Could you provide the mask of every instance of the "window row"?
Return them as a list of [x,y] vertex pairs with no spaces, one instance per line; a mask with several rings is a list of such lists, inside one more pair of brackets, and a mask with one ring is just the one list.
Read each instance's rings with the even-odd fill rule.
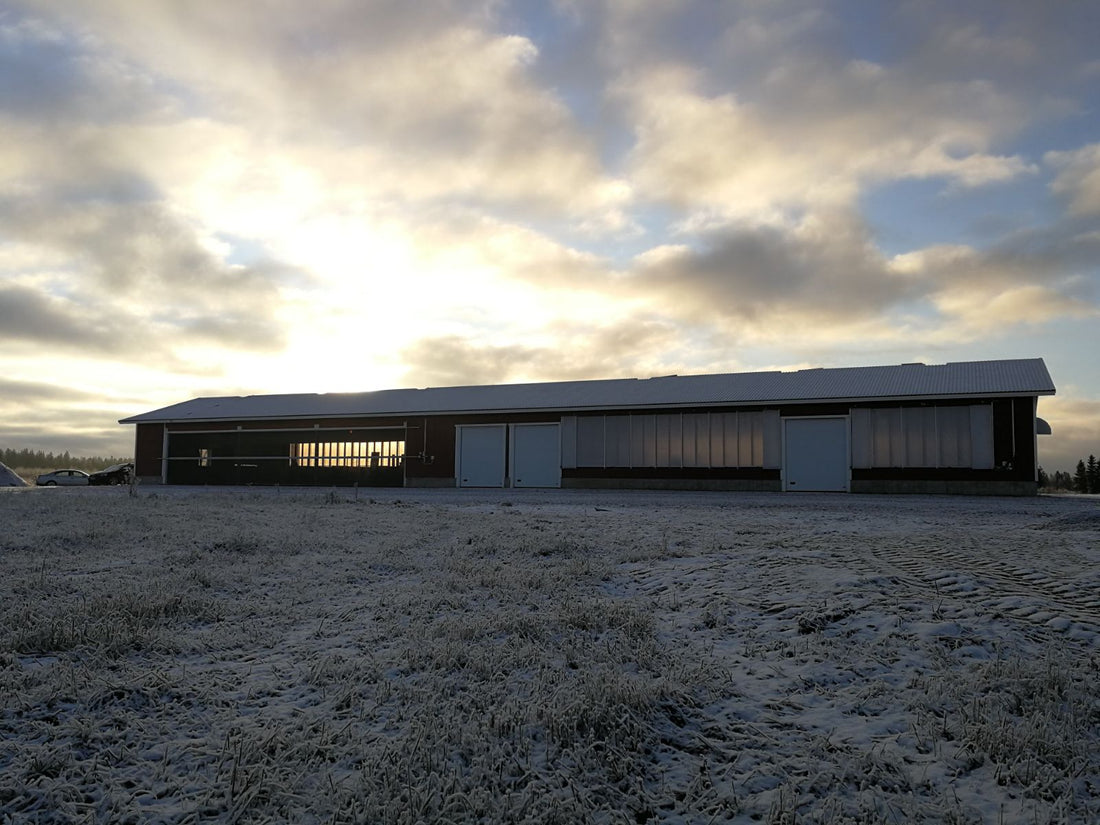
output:
[[361,467],[401,465],[405,447],[404,438],[393,438],[398,433],[391,429],[373,429],[364,428],[340,431],[291,430],[243,430],[192,432],[171,432],[169,436],[167,458],[174,460],[197,461],[198,466],[209,467],[214,463],[240,459],[274,459],[294,466],[309,467]]
[[332,442],[324,442],[303,442],[290,444],[290,460],[292,465],[305,467],[399,467],[404,457],[404,441]]

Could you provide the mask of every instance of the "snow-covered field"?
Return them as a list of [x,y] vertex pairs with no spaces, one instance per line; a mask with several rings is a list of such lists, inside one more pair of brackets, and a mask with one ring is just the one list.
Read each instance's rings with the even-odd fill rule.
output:
[[1093,823],[1100,817],[1100,499],[1077,497],[1018,499],[742,494],[491,491],[207,490],[179,488],[30,489],[0,491],[0,822],[675,823]]

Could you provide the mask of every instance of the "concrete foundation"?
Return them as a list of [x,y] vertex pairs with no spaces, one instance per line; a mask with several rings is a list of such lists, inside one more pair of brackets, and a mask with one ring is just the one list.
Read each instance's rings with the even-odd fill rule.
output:
[[657,490],[718,491],[741,492],[779,492],[781,488],[778,480],[770,479],[749,479],[625,478],[563,478],[560,485],[564,488],[577,489],[624,489]]
[[420,477],[406,477],[405,486],[409,488],[453,488],[457,487],[455,478]]
[[1038,491],[1037,483],[1020,481],[919,480],[852,480],[851,485],[851,492],[873,494],[911,494],[958,495],[1027,496],[1035,496]]

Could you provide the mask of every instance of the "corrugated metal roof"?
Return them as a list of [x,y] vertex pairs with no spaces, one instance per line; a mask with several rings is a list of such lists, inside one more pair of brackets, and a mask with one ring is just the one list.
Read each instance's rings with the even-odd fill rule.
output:
[[273,395],[199,398],[124,419],[119,423],[402,415],[511,411],[554,411],[801,402],[976,396],[1052,395],[1055,389],[1043,359],[960,362],[941,365],[908,364],[885,366],[813,369],[790,372],[766,372],[665,377],[388,390],[358,393]]

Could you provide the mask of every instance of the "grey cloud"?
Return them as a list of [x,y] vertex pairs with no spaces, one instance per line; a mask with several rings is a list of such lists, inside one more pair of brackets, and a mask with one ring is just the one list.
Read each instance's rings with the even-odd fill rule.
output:
[[[124,406],[110,407],[91,407],[86,405],[94,396],[76,391],[67,392],[65,388],[59,388],[68,398],[44,398],[18,406],[8,403],[0,407],[3,411],[3,427],[8,428],[21,428],[25,431],[41,430],[54,431],[68,430],[83,432],[89,429],[103,428],[108,429],[128,414]],[[74,411],[74,404],[80,404],[80,408]]]
[[[680,62],[709,66],[716,83],[733,81],[750,90],[782,73],[791,58],[834,69],[853,58],[878,62],[887,54],[920,85],[956,80],[961,76],[998,79],[1036,95],[1049,96],[1052,81],[1061,82],[1095,59],[1094,33],[1100,25],[1100,8],[1091,3],[1036,3],[1031,0],[973,0],[962,5],[954,0],[913,0],[869,5],[861,0],[841,0],[823,5],[792,2],[713,3],[708,0],[688,0],[673,4],[654,3],[618,4],[603,45],[619,66],[644,62]],[[578,13],[594,17],[603,16],[603,5],[593,3],[594,10],[582,6]],[[877,52],[855,53],[858,46],[877,48]]]
[[53,297],[29,288],[20,286],[0,287],[0,340],[8,343],[40,345],[80,352],[93,351],[116,354],[126,350],[130,332],[127,318],[115,316],[70,300]]
[[46,20],[31,13],[19,14],[9,10],[0,20],[0,110],[10,117],[25,119],[44,119],[57,127],[77,121],[86,124],[135,119],[145,120],[171,103],[172,98],[156,86],[155,80],[116,56],[105,56],[96,52],[87,39],[69,29],[54,26]]
[[113,394],[113,388],[105,388],[102,394],[78,389],[65,385],[0,378],[0,444],[17,449],[26,448],[57,452],[68,451],[75,455],[130,455],[133,449],[133,431],[116,424],[119,419],[131,413],[137,404],[120,402],[113,406],[104,397]]
[[1019,280],[1040,282],[1046,279],[1079,276],[1100,289],[1100,234],[1077,222],[1066,222],[1047,228],[1014,232],[995,245],[984,255],[994,270],[1008,274]]
[[849,216],[812,222],[793,229],[736,227],[706,235],[698,248],[681,247],[643,255],[629,276],[611,288],[630,294],[647,294],[651,305],[685,321],[771,326],[809,323],[820,329],[879,319],[923,303],[923,313],[930,313],[932,304],[940,306],[940,317],[927,319],[934,326],[960,320],[976,324],[991,301],[1005,294],[1007,303],[999,305],[1008,324],[1027,320],[1026,295],[1044,303],[1032,313],[1037,321],[1060,315],[1078,316],[1100,311],[1100,233],[1088,232],[1070,222],[1048,228],[1014,233],[985,249],[965,247],[933,247],[895,261],[887,260],[875,249],[859,222]]
[[93,393],[75,391],[70,388],[53,384],[13,380],[0,377],[0,406],[12,407],[43,402],[51,403],[61,401],[69,402],[89,400],[96,397]]
[[42,31],[29,20],[22,20],[16,23],[0,20],[0,30],[4,34],[0,39],[0,106],[5,112],[36,116],[54,112],[59,106],[66,108],[90,90],[83,68],[78,64],[73,44],[48,36],[48,32]]
[[5,332],[59,344],[90,345],[110,352],[145,349],[147,341],[161,340],[167,346],[196,340],[270,351],[282,347],[286,335],[273,316],[281,304],[280,283],[299,276],[296,271],[269,260],[245,267],[228,267],[200,244],[194,230],[159,202],[64,201],[61,193],[46,191],[33,198],[0,200],[0,228],[24,241],[66,255],[78,275],[81,306],[31,294],[27,289],[13,291],[7,300],[10,314],[18,300],[24,309]]
[[203,315],[178,313],[134,312],[127,309],[112,307],[110,299],[93,296],[77,301],[59,298],[25,287],[0,287],[0,342],[13,346],[22,346],[26,352],[60,351],[83,356],[94,355],[121,357],[136,363],[155,363],[185,372],[190,368],[173,356],[173,349],[180,344],[209,344],[258,350],[276,350],[282,346],[285,334],[274,319],[251,317],[247,311],[220,313],[212,309]]
[[262,322],[246,321],[237,329],[218,316],[200,319],[158,318],[113,305],[111,297],[75,291],[71,296],[62,297],[26,286],[0,286],[0,345],[11,352],[35,355],[58,353],[73,357],[103,357],[153,365],[183,373],[203,373],[203,368],[181,361],[173,352],[173,347],[182,343],[207,343],[237,345],[260,349],[274,345],[273,340],[278,340]]
[[771,227],[734,227],[707,234],[698,248],[679,248],[651,259],[644,255],[635,271],[623,283],[623,288],[648,294],[655,305],[668,306],[684,317],[736,320],[748,320],[782,316],[790,312],[839,320],[872,316],[912,295],[913,285],[892,275],[861,225],[848,215],[810,222],[794,231]]
[[900,36],[909,68],[924,78],[937,79],[957,76],[961,73],[990,77],[1041,98],[1049,98],[1052,85],[1060,85],[1083,65],[1095,59],[1095,33],[1100,27],[1100,8],[1091,3],[1036,3],[1029,0],[983,0],[962,4],[946,0],[922,0],[915,3],[895,4],[892,29]]
[[1100,301],[1100,235],[1081,222],[1067,220],[1048,227],[1015,231],[985,249],[931,249],[921,254],[925,263],[920,272],[932,288],[959,284],[970,287],[1005,287],[1025,284],[1060,285],[1072,291],[1070,296],[1085,301]]
[[247,309],[221,313],[191,317],[183,313],[177,315],[161,316],[161,320],[175,328],[189,339],[206,341],[223,346],[231,347],[235,346],[264,351],[274,351],[280,349],[284,342],[284,330],[272,319],[253,316]]
[[[582,361],[584,377],[595,378],[622,373],[624,367],[637,363],[645,356],[650,359],[652,353],[669,350],[679,341],[683,331],[665,321],[641,318],[634,318],[620,323],[591,330],[563,328],[557,332],[567,340],[581,340],[584,358],[587,362]],[[574,351],[564,353],[567,359],[580,359],[581,353]]]
[[477,345],[457,336],[441,336],[421,339],[401,351],[401,361],[409,366],[405,375],[411,384],[423,387],[472,385],[504,382],[518,370],[525,369],[540,358],[541,349],[515,345]]
[[562,341],[562,345],[554,347],[513,344],[486,344],[468,340],[459,336],[443,336],[422,338],[401,352],[402,361],[408,365],[407,382],[416,386],[447,386],[509,382],[513,380],[582,380],[636,375],[648,363],[654,363],[654,354],[669,350],[678,339],[679,331],[669,323],[641,318],[601,328],[593,328],[565,325],[552,330],[555,338]]
[[157,201],[117,202],[101,198],[72,201],[65,190],[47,190],[30,197],[0,200],[0,226],[25,240],[63,251],[85,265],[103,287],[133,294],[145,292],[201,298],[214,288],[220,290],[219,298],[224,298],[226,292],[251,292],[256,301],[264,300],[267,285],[252,269],[230,270],[199,244],[194,231]]

